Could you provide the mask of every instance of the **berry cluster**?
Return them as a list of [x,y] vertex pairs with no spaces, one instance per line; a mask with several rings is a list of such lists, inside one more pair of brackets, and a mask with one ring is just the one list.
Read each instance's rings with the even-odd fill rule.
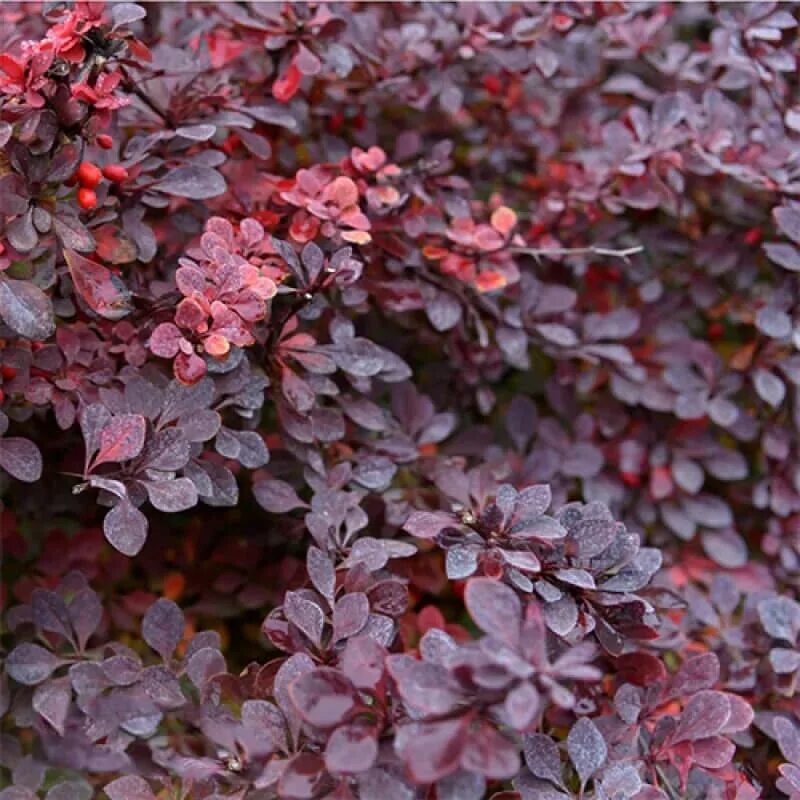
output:
[[108,164],[101,169],[95,164],[84,160],[79,165],[73,177],[67,184],[75,183],[79,185],[76,195],[77,204],[85,211],[89,211],[97,207],[97,195],[95,190],[104,178],[112,183],[121,184],[129,177],[126,168],[120,164]]

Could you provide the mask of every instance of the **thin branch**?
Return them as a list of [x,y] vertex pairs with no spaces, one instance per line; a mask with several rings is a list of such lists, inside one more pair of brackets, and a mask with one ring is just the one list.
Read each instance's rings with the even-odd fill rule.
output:
[[565,248],[544,248],[522,247],[509,247],[509,253],[530,255],[536,258],[542,258],[558,256],[583,255],[594,255],[620,258],[627,260],[633,255],[644,252],[644,245],[637,245],[626,248],[617,249],[601,246],[592,245],[587,247]]

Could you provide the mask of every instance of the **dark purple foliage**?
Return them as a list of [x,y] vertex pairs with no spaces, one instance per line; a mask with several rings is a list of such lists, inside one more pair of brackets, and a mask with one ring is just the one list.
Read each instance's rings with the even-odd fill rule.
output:
[[778,3],[182,3],[6,3],[0,6],[0,541],[3,557],[0,693],[0,800],[268,800],[737,800],[800,795],[800,442],[800,201],[797,7]]

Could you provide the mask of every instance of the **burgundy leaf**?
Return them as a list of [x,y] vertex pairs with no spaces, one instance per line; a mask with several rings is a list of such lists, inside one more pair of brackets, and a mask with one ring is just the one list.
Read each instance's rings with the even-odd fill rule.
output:
[[346,677],[335,668],[322,667],[298,677],[289,687],[290,697],[305,721],[318,728],[331,728],[344,722],[356,707],[358,699],[355,689]]
[[333,773],[359,773],[368,770],[375,762],[378,752],[378,743],[375,729],[364,723],[357,722],[336,728],[328,740],[325,751],[325,763],[328,770]]
[[128,315],[133,310],[130,291],[119,277],[104,266],[72,250],[65,249],[64,254],[74,286],[75,291],[88,308],[105,319],[118,320]]
[[143,416],[135,414],[122,414],[112,418],[102,430],[100,436],[99,451],[94,461],[94,466],[109,462],[121,462],[129,460],[139,455],[144,445],[146,433],[146,422]]

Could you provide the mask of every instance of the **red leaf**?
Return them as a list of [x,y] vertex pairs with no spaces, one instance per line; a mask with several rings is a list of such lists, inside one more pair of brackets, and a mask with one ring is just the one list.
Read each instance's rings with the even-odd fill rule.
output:
[[90,309],[102,317],[112,320],[121,319],[132,311],[131,296],[130,292],[121,279],[104,266],[83,256],[72,250],[64,249],[65,257],[76,293]]
[[94,462],[94,467],[106,462],[121,462],[129,460],[137,456],[141,451],[144,445],[146,433],[146,422],[143,416],[135,414],[123,414],[112,418],[102,431],[100,438],[100,450]]
[[273,83],[272,92],[275,99],[286,104],[296,94],[303,76],[301,72],[293,61],[284,73]]

